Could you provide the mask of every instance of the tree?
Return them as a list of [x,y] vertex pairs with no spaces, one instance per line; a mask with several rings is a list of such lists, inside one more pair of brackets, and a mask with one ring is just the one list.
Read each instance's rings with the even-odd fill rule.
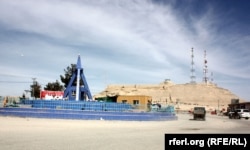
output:
[[71,64],[71,66],[68,66],[65,70],[64,68],[65,75],[63,76],[64,75],[60,75],[61,80],[62,84],[63,82],[64,84],[65,89],[68,85],[72,76],[76,69],[76,64]]
[[55,81],[57,82],[51,82],[53,83],[49,82],[44,88],[44,90],[57,91],[63,91],[64,89],[63,84],[62,86],[58,80]]
[[31,97],[38,98],[40,97],[41,85],[36,81],[35,80],[32,85],[30,85],[31,90],[30,88],[31,93]]

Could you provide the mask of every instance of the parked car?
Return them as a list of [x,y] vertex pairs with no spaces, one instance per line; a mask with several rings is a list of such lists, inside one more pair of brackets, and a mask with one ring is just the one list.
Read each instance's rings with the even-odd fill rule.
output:
[[243,118],[248,119],[250,118],[250,111],[247,109],[236,109],[233,111],[229,112],[229,117],[230,119],[234,118],[235,119],[239,119]]

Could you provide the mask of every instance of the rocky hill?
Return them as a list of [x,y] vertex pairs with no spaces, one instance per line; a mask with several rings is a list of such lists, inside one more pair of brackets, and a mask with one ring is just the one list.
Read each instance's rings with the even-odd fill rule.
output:
[[[227,108],[228,104],[230,104],[232,99],[239,99],[237,96],[228,90],[217,86],[217,85],[210,83],[207,84],[203,83],[197,83],[193,84],[189,83],[185,84],[175,84],[169,80],[166,80],[162,83],[153,85],[110,85],[102,92],[94,96],[97,97],[104,97],[107,95],[111,97],[121,95],[141,95],[152,96],[153,103],[159,103],[163,105],[175,105],[177,109],[185,110],[189,110],[196,106],[205,106],[207,109],[212,110],[218,109]],[[244,102],[241,99],[240,102]]]

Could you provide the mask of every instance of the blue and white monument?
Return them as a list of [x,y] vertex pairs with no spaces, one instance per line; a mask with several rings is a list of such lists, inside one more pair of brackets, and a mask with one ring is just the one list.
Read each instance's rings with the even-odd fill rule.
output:
[[[86,80],[83,69],[81,65],[81,59],[79,54],[78,57],[78,58],[75,71],[73,73],[69,83],[68,83],[67,87],[64,92],[64,96],[63,97],[69,100],[82,101],[88,100],[92,100],[92,96]],[[76,81],[76,85],[75,87],[75,83]]]

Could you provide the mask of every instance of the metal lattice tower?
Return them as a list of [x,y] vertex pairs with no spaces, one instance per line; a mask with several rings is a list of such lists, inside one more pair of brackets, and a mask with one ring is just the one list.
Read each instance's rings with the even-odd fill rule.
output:
[[192,47],[191,50],[191,70],[190,68],[191,74],[190,79],[191,79],[190,83],[196,83],[195,79],[196,79],[194,65],[194,52]]
[[208,76],[207,78],[208,69],[206,55],[206,49],[204,52],[204,62],[203,75],[203,82],[207,84],[208,82]]

